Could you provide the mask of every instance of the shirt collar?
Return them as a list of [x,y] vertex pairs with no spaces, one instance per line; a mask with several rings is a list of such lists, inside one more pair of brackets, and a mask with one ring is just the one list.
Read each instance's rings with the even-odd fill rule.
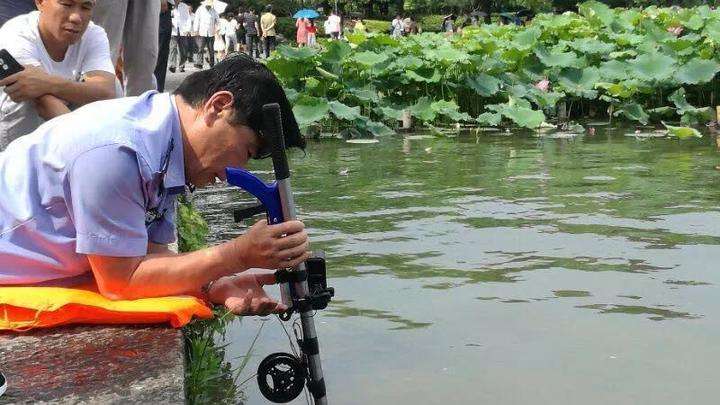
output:
[[180,194],[185,192],[185,183],[186,185],[185,175],[183,147],[183,141],[178,110],[175,102],[175,98],[172,94],[168,94],[172,105],[171,132],[171,137],[173,145],[170,155],[168,169],[164,179],[164,187],[172,194]]

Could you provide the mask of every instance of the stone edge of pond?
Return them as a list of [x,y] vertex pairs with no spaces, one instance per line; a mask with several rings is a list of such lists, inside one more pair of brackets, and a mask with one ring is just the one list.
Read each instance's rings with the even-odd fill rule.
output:
[[140,326],[71,326],[20,333],[0,332],[0,369],[8,380],[8,390],[0,399],[0,404],[49,402],[54,403],[144,403],[181,404],[185,402],[184,387],[184,343],[182,331],[164,325]]

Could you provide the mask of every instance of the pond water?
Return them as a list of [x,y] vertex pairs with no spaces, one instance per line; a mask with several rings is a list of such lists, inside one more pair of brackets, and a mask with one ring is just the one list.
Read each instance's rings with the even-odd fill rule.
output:
[[[720,173],[714,168],[720,157],[711,138],[680,140],[625,136],[628,130],[600,127],[594,136],[560,139],[493,133],[445,138],[389,138],[375,144],[351,144],[335,140],[310,143],[307,155],[292,153],[293,182],[299,211],[311,234],[312,248],[327,251],[330,284],[336,288],[336,300],[316,318],[329,401],[338,404],[640,404],[714,403],[717,399],[716,374],[720,355]],[[263,323],[260,337],[241,380],[253,375],[260,360],[269,353],[288,350],[288,339],[277,319],[244,318],[227,332],[227,358],[238,364]],[[227,240],[245,230],[232,222],[231,208],[254,201],[249,195],[232,188],[218,186],[196,193],[195,202],[211,224],[213,241]],[[249,403],[264,403],[254,379],[244,386]],[[252,162],[250,169],[270,180],[269,162]],[[293,403],[307,403],[303,395]]]

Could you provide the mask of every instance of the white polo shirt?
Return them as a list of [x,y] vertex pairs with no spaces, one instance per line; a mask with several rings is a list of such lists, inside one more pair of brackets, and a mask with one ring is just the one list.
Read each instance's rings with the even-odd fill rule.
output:
[[[85,32],[79,41],[69,47],[62,61],[56,62],[49,55],[41,39],[38,27],[40,12],[36,11],[11,19],[0,28],[0,49],[6,49],[20,64],[38,66],[50,74],[60,76],[68,80],[81,81],[85,74],[95,71],[102,71],[114,74],[114,68],[110,55],[108,39],[104,29],[90,22]],[[4,91],[0,89],[0,151],[4,149],[10,142],[33,131],[41,125],[44,121],[38,114],[32,101],[17,103],[13,102]]]

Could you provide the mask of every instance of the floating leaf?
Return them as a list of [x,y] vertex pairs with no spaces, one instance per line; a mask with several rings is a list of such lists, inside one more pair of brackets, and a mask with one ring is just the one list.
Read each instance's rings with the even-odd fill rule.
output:
[[702,135],[697,129],[690,127],[682,127],[672,126],[668,125],[663,122],[668,131],[668,136],[676,137],[680,139],[683,139],[695,137],[702,137]]

